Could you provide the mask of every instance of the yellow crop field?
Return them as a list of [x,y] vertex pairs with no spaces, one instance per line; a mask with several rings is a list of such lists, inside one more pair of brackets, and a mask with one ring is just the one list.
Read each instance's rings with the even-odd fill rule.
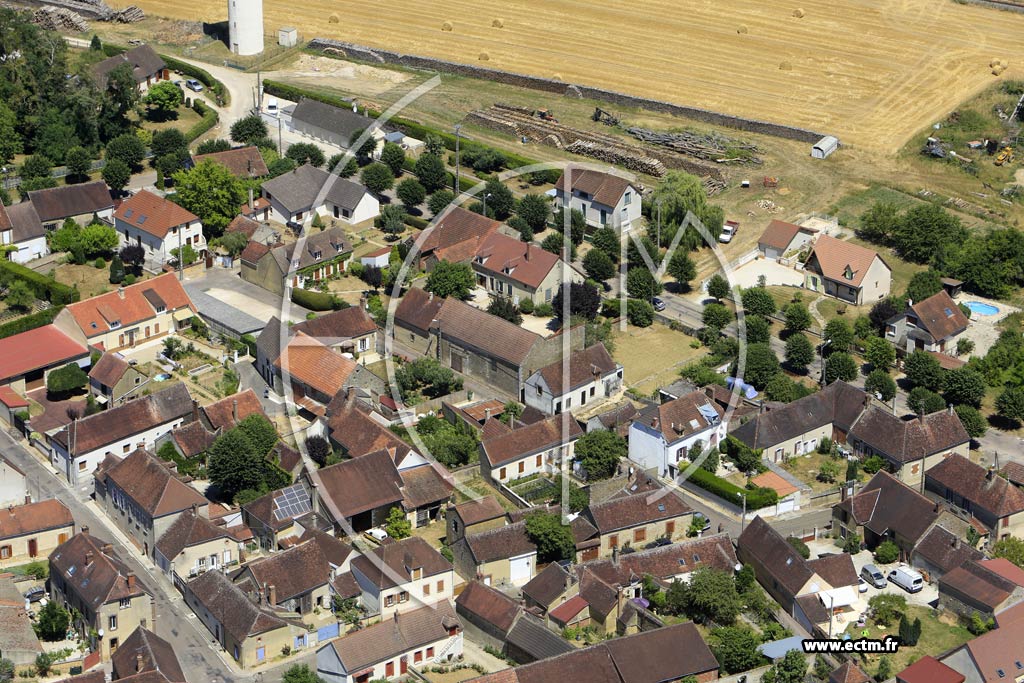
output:
[[[298,26],[303,38],[324,37],[595,86],[835,134],[846,144],[874,152],[892,153],[919,131],[998,78],[1021,78],[1024,71],[1024,15],[942,0],[670,0],[580,2],[576,0],[450,0],[446,2],[401,0],[378,3],[349,0],[264,0],[265,31],[269,36],[282,26]],[[151,14],[189,20],[224,21],[229,0],[119,0],[122,5],[137,4]],[[1000,75],[992,75],[992,64],[998,60],[1009,67]]]

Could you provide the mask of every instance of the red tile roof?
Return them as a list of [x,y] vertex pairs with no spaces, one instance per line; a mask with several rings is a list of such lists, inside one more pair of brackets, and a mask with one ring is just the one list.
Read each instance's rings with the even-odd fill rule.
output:
[[581,595],[576,595],[548,612],[549,617],[561,624],[567,624],[589,606],[587,602]]
[[101,467],[96,476],[104,476],[108,483],[112,482],[142,509],[154,518],[187,510],[194,505],[202,506],[207,504],[207,500],[195,489],[178,479],[173,474],[163,462],[140,447],[121,461],[114,458],[114,464],[108,468]]
[[197,165],[205,161],[209,161],[225,166],[235,177],[246,178],[259,177],[269,175],[269,171],[258,148],[254,146],[248,146],[225,151],[194,156],[193,161]]
[[926,472],[927,481],[934,482],[970,501],[973,507],[990,513],[999,519],[1024,511],[1024,492],[1005,479],[960,455],[952,454],[945,458]]
[[789,482],[778,474],[770,470],[763,473],[752,478],[751,483],[758,487],[769,488],[775,490],[778,495],[779,500],[799,490],[798,487]]
[[92,368],[89,373],[89,377],[94,380],[107,387],[113,387],[118,383],[130,367],[127,361],[122,357],[113,353],[104,353]]
[[559,266],[560,260],[558,256],[539,247],[502,234],[498,232],[493,232],[482,240],[473,257],[473,269],[485,273],[491,273],[517,282],[529,289],[536,290],[548,276],[552,269]]
[[[481,239],[497,230],[501,223],[456,205],[433,226],[425,230],[421,236],[420,253],[424,257],[436,252],[437,257],[452,261],[459,261],[471,258]],[[454,257],[454,253],[445,253],[461,245],[460,258]]]
[[141,190],[136,194],[122,202],[113,215],[116,219],[161,239],[165,237],[172,227],[184,225],[198,220],[197,216],[181,206],[145,190]]
[[773,219],[758,240],[759,244],[783,250],[789,246],[798,233],[803,232],[810,234],[814,234],[818,232],[816,229],[803,227],[790,223]]
[[87,349],[61,332],[56,326],[51,324],[8,337],[0,339],[0,381],[15,379],[34,370],[66,364],[71,361],[88,355]]
[[1014,583],[1019,586],[1024,587],[1024,570],[1004,558],[994,558],[996,559],[982,560],[977,563],[996,574]]
[[984,683],[1002,683],[1009,679],[998,674],[1000,669],[1012,679],[1018,676],[1017,662],[1024,664],[1024,657],[1021,653],[1020,645],[1024,640],[1024,619],[1018,619],[1001,625],[997,628],[968,642],[966,645]]
[[964,683],[965,676],[952,668],[930,656],[926,655],[897,674],[896,678],[899,683]]
[[936,294],[910,306],[918,321],[918,326],[924,328],[935,340],[942,340],[960,333],[966,330],[969,324],[968,319],[946,291],[942,290]]
[[297,332],[275,363],[276,366],[288,372],[291,378],[328,396],[333,396],[343,389],[346,381],[357,368],[356,362],[335,352],[314,338],[302,332]]
[[[860,287],[868,270],[876,259],[880,258],[877,252],[850,242],[823,235],[817,240],[808,263],[815,259],[823,277],[856,287]],[[849,267],[851,278],[845,275]]]
[[69,509],[60,500],[53,499],[0,509],[0,539],[8,539],[28,534],[32,534],[74,525],[74,519]]
[[202,409],[211,426],[215,430],[219,428],[229,430],[250,415],[257,414],[266,417],[261,404],[253,389],[249,388],[206,406]]
[[28,407],[29,403],[26,399],[20,396],[8,385],[0,386],[0,401],[7,407],[12,409],[19,408]]
[[119,323],[122,328],[156,317],[157,313],[155,306],[145,295],[155,296],[163,302],[166,312],[172,312],[179,309],[188,308],[197,313],[198,311],[174,273],[167,273],[153,279],[68,305],[67,309],[88,339],[110,331],[110,322]]
[[482,443],[484,455],[492,467],[500,466],[557,446],[573,443],[582,435],[582,430],[574,419],[568,413],[557,416],[553,416],[543,421],[502,434],[492,438],[486,438]]

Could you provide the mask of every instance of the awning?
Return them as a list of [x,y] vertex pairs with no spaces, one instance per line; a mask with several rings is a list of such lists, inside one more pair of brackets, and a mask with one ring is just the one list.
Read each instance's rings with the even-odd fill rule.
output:
[[851,587],[846,586],[824,591],[818,594],[819,599],[827,609],[849,606],[853,604],[857,601],[857,592]]
[[181,321],[191,319],[195,315],[191,309],[186,307],[182,309],[177,310],[172,314],[172,318],[176,321]]

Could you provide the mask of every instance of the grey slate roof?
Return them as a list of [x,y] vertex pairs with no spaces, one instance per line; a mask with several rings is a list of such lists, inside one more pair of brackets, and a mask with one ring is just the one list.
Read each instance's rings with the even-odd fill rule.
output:
[[302,99],[295,106],[292,116],[293,121],[297,120],[341,136],[347,143],[351,143],[353,134],[366,129],[375,123],[375,120],[347,109],[336,107],[311,99]]
[[212,323],[217,324],[239,335],[251,334],[264,329],[264,323],[248,313],[205,293],[201,283],[186,282],[184,286],[187,293],[205,320]]
[[350,180],[344,179],[317,168],[308,163],[287,173],[262,183],[264,194],[268,194],[292,213],[307,211],[311,209],[324,186],[328,185],[324,199],[343,208],[354,210],[367,191],[365,187]]
[[67,217],[92,213],[112,208],[114,203],[106,183],[101,180],[86,183],[29,191],[28,197],[42,221],[50,221],[63,219]]
[[35,206],[30,202],[23,202],[6,207],[12,227],[13,238],[12,242],[16,244],[45,235],[45,231]]
[[849,430],[861,414],[868,395],[860,389],[840,380],[820,391],[778,408],[759,414],[732,432],[735,437],[754,449],[768,448],[806,433],[826,424],[834,424],[845,432]]
[[516,622],[506,636],[507,642],[537,660],[544,659],[573,651],[576,649],[567,641],[547,628],[537,619],[528,614],[524,613]]

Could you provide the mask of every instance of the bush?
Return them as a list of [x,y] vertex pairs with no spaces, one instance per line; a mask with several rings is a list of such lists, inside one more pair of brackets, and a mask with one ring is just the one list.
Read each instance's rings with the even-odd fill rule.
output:
[[319,292],[298,288],[293,288],[291,299],[293,303],[313,311],[321,311],[336,310],[340,307],[338,299],[332,294],[324,292]]
[[876,548],[874,554],[874,559],[881,564],[890,564],[894,562],[899,558],[900,550],[898,546],[891,540],[887,539]]
[[804,541],[794,536],[790,536],[785,540],[805,559],[809,559],[810,555],[810,550]]
[[16,319],[0,325],[0,339],[12,336],[17,334],[44,326],[52,323],[58,313],[62,310],[62,306],[56,306],[49,309],[44,310],[25,316]]
[[630,324],[639,327],[649,327],[653,322],[655,312],[653,306],[649,301],[636,299],[629,299],[627,302],[627,319]]
[[76,363],[69,363],[63,367],[52,371],[48,374],[46,382],[48,393],[55,394],[63,394],[84,387],[88,382],[88,375]]

